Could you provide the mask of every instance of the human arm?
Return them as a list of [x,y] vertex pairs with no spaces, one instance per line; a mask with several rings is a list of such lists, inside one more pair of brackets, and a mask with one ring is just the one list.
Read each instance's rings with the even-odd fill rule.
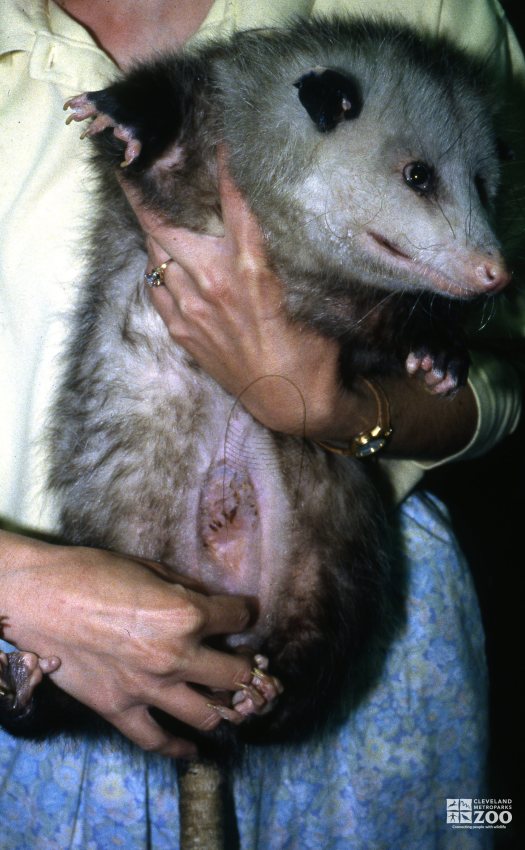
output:
[[188,682],[228,691],[238,691],[237,684],[250,682],[252,665],[247,657],[216,652],[202,642],[211,635],[242,631],[251,617],[247,601],[233,597],[207,596],[179,583],[177,575],[165,581],[162,566],[94,549],[58,546],[1,531],[0,536],[0,585],[2,589],[2,626],[4,638],[21,650],[28,649],[42,657],[58,656],[62,664],[51,676],[59,687],[94,710],[141,747],[172,756],[189,756],[195,753],[194,746],[160,729],[146,709],[152,705],[202,731],[212,730],[220,721],[220,715],[208,706],[208,700],[191,688]]
[[[156,289],[151,295],[175,340],[182,343],[205,369],[236,396],[242,393],[243,404],[265,424],[276,429],[300,433],[303,425],[302,396],[290,390],[290,382],[271,379],[255,382],[247,393],[242,391],[262,373],[287,375],[299,388],[306,404],[306,433],[327,439],[345,439],[376,422],[375,399],[358,385],[343,396],[339,386],[334,385],[338,347],[307,329],[294,326],[293,333],[280,308],[280,289],[271,275],[263,273],[258,257],[249,252],[259,237],[256,229],[245,239],[242,230],[252,227],[241,211],[237,222],[238,246],[230,237],[230,245],[246,265],[244,272],[251,286],[242,288],[242,280],[235,284],[236,265],[224,266],[225,244],[212,255],[220,240],[207,239],[150,228],[165,251],[150,243],[152,267],[172,255],[185,270],[184,274],[171,263],[166,272],[167,289]],[[476,354],[470,385],[450,400],[432,397],[421,384],[406,376],[386,380],[395,429],[385,456],[438,461],[465,451],[472,457],[486,450],[515,426],[520,409],[520,389],[517,377],[505,356],[492,358],[482,351],[481,358]],[[490,57],[503,87],[512,79],[517,86],[523,77],[523,60],[514,38],[490,2],[468,3],[458,11],[457,4],[449,3],[409,8],[408,16],[430,32],[447,33],[473,54]],[[319,11],[330,11],[345,4],[318,3]],[[496,323],[489,322],[489,336]]]
[[[260,228],[223,167],[220,184],[225,233],[224,237],[203,236],[168,227],[133,200],[135,209],[148,236],[150,268],[172,258],[176,261],[165,268],[165,286],[153,288],[151,298],[174,340],[184,346],[204,370],[233,395],[262,423],[273,430],[327,440],[347,440],[377,422],[377,402],[365,385],[357,381],[351,390],[344,389],[339,378],[339,345],[308,327],[288,321],[283,307],[281,284],[266,264]],[[381,379],[389,400],[394,433],[387,452],[394,457],[439,458],[456,452],[468,443],[476,427],[477,407],[470,387],[461,388],[452,399],[435,397],[422,381],[405,374]]]

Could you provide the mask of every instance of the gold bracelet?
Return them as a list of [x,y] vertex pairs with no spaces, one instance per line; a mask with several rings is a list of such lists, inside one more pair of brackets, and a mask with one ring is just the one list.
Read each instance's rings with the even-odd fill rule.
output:
[[312,441],[327,451],[340,455],[352,457],[363,458],[376,454],[384,448],[393,432],[390,421],[390,407],[387,395],[379,384],[371,379],[361,378],[374,395],[377,405],[377,424],[372,429],[362,431],[349,441],[340,446],[332,443],[319,440]]

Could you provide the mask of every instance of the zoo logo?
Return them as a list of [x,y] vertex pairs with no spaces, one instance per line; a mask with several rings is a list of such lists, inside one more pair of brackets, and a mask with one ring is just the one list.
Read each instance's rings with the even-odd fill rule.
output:
[[446,805],[446,823],[461,828],[468,828],[475,825],[479,828],[486,826],[503,828],[512,821],[511,800],[474,800],[470,798],[447,798]]

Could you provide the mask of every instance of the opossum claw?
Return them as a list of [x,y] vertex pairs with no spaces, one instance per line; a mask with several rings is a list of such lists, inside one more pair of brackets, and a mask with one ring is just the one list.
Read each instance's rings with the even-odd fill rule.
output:
[[281,683],[278,679],[263,672],[259,668],[255,667],[252,671],[252,684],[265,696],[267,700],[271,700],[284,691]]
[[254,667],[251,672],[253,678],[258,677],[256,678],[264,679],[268,678],[264,672],[258,668]]
[[[207,706],[219,714],[221,718],[236,725],[238,725],[250,716],[255,715],[259,716],[269,712],[273,709],[276,699],[283,691],[282,685],[278,679],[265,673],[255,666],[252,671],[252,678],[250,684],[240,683],[234,683],[238,689],[233,695],[231,707],[218,703],[208,702]],[[263,656],[259,656],[263,663],[267,665],[267,660]]]
[[74,121],[82,121],[90,117],[93,117],[97,115],[97,109],[90,99],[88,94],[84,93],[70,98],[63,104],[64,112],[71,108],[72,112],[66,119],[66,125]]
[[[232,704],[237,712],[244,716],[255,714],[265,714],[272,710],[279,695],[283,693],[283,686],[278,679],[264,672],[258,667],[254,667],[252,671],[252,678],[250,684],[235,683],[239,690],[233,695]],[[260,655],[265,667],[267,664],[267,659]]]
[[232,704],[239,713],[243,715],[260,714],[270,709],[264,696],[258,690],[255,686],[249,685],[243,685],[242,690],[235,693],[232,700]]

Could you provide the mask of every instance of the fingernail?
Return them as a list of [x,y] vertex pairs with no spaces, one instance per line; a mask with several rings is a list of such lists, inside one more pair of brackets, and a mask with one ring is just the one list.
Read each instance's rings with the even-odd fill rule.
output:
[[207,707],[208,707],[216,712],[225,720],[230,720],[228,709],[223,706],[219,704],[207,703]]

